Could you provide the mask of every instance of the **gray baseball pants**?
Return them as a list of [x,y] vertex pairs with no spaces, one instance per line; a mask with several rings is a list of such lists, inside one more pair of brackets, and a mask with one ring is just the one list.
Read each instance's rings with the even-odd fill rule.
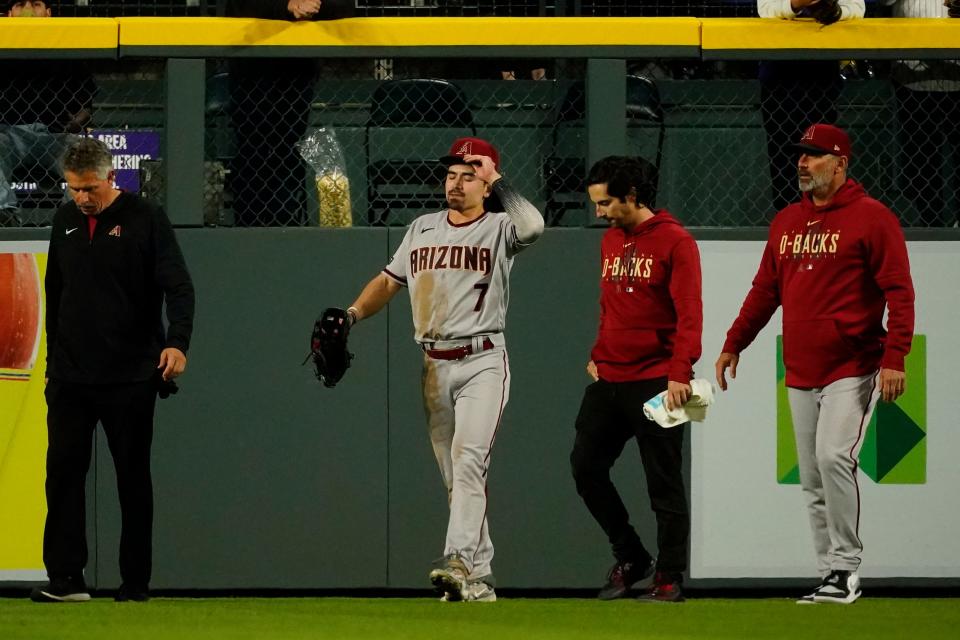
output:
[[840,379],[821,388],[805,389],[789,388],[788,392],[797,447],[801,485],[808,511],[819,573],[823,576],[834,570],[856,571],[861,563],[862,544],[858,534],[860,514],[860,495],[857,478],[858,458],[867,428],[879,397],[876,381],[877,373]]
[[431,442],[448,494],[450,512],[443,555],[457,554],[464,560],[471,581],[490,576],[494,549],[488,530],[486,485],[491,451],[509,395],[510,371],[505,347],[501,346],[455,361],[443,361],[424,356],[423,386],[424,402]]

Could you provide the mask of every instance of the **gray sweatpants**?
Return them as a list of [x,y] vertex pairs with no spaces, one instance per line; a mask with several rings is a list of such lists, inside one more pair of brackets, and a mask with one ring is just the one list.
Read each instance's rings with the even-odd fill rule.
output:
[[857,478],[858,458],[869,422],[879,397],[876,381],[877,373],[863,376],[840,379],[821,388],[807,389],[788,388],[788,392],[797,447],[801,484],[808,511],[819,572],[823,576],[834,570],[857,571],[861,561],[862,544],[858,534],[860,514],[860,495]]

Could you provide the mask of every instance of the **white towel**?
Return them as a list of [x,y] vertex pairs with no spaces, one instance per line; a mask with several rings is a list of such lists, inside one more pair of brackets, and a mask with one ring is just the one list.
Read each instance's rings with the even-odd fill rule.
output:
[[690,383],[692,391],[688,400],[683,406],[668,411],[665,402],[667,391],[662,392],[644,403],[643,409],[647,418],[667,429],[689,421],[702,422],[706,419],[707,407],[713,403],[715,398],[715,389],[713,384],[705,379],[693,379]]

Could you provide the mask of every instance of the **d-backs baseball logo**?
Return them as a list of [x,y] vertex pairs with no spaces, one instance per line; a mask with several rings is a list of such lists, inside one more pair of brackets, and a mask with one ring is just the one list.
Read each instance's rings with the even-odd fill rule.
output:
[[604,280],[618,280],[624,278],[631,280],[644,279],[650,279],[652,271],[653,258],[645,256],[629,256],[621,258],[621,256],[605,257],[602,266],[602,271],[601,278]]
[[[865,436],[859,459],[860,467],[868,477],[881,484],[926,484],[927,435],[926,378],[926,335],[914,335],[910,353],[905,359],[906,392],[893,403],[878,402]],[[777,478],[779,484],[799,484],[799,473],[791,413],[785,381],[785,370],[782,354],[782,336],[777,336]]]
[[[801,143],[806,143],[814,141],[817,129],[817,125],[815,124],[808,127],[805,131],[801,139]],[[833,146],[833,151],[838,153],[842,151],[838,144],[834,143]]]
[[637,253],[634,243],[630,242],[624,245],[622,253],[604,252],[601,270],[601,280],[621,284],[626,284],[628,293],[634,291],[631,285],[649,282],[654,275],[655,259],[652,254]]
[[800,260],[830,256],[837,254],[840,238],[840,233],[832,230],[819,230],[815,225],[821,224],[821,219],[807,222],[807,229],[783,233],[779,243],[779,253],[781,260],[791,259]]

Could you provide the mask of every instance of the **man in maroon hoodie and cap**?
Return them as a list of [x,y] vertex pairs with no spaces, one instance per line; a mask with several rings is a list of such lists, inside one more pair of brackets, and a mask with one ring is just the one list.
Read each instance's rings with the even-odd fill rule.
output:
[[[904,359],[911,347],[914,323],[914,295],[905,240],[897,218],[886,206],[868,196],[861,185],[846,176],[852,151],[847,133],[833,125],[811,124],[797,145],[801,201],[785,207],[773,220],[759,270],[716,362],[717,381],[726,390],[725,370],[735,379],[739,355],[754,339],[780,305],[783,309],[783,353],[789,399],[796,440],[801,482],[812,530],[822,583],[798,603],[853,603],[861,594],[858,572],[863,547],[859,537],[860,497],[857,479],[858,455],[878,397],[890,403],[905,391]],[[885,306],[888,312],[887,329],[882,324]]]
[[[598,597],[607,601],[625,596],[634,584],[655,574],[652,585],[638,597],[643,602],[682,602],[682,575],[686,569],[690,521],[682,473],[682,448],[686,424],[666,429],[645,417],[642,404],[665,390],[668,410],[688,401],[694,364],[701,354],[702,312],[700,258],[695,239],[667,211],[653,209],[658,179],[657,168],[641,158],[612,156],[599,160],[590,170],[586,185],[597,215],[611,224],[601,243],[601,288],[599,333],[586,370],[594,381],[586,388],[576,423],[576,438],[570,461],[578,493],[609,539],[616,560]],[[638,442],[650,500],[657,519],[657,558],[644,547],[610,478],[610,470],[631,437]]]

